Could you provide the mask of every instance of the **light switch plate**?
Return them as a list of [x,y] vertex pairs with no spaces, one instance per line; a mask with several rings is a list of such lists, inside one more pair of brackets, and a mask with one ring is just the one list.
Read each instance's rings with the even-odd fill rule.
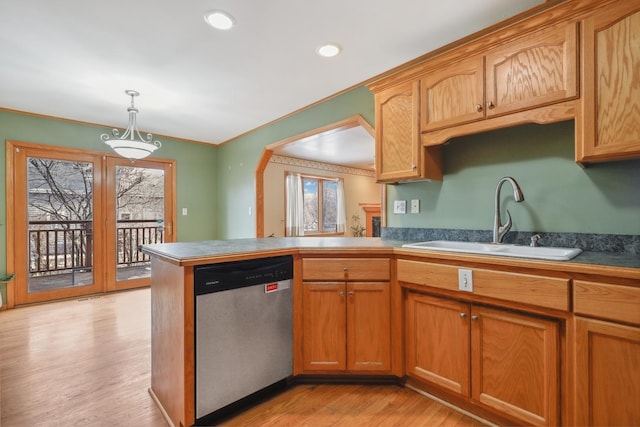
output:
[[459,291],[473,292],[473,283],[472,270],[466,269],[458,269],[459,287]]
[[394,203],[394,214],[405,214],[406,212],[406,201],[404,200],[395,200]]
[[414,199],[412,200],[411,201],[411,213],[419,213],[420,210],[419,205],[419,199]]

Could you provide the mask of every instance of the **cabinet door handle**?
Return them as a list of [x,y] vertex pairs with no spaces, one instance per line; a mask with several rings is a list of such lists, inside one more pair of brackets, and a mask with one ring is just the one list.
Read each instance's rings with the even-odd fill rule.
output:
[[477,104],[476,107],[475,106],[477,112],[482,112],[483,110],[483,108],[481,104]]
[[413,164],[411,166],[412,171],[413,170],[417,169],[417,165]]
[[348,272],[349,271],[348,267],[344,267],[343,270],[344,272]]
[[493,102],[492,101],[488,101],[490,102],[487,102],[487,105],[488,109],[493,109],[495,106]]
[[467,314],[463,312],[461,312],[460,315],[461,318],[466,318]]
[[349,296],[353,297],[354,295],[354,291],[349,291]]
[[340,297],[344,297],[344,291],[339,291],[339,295]]
[[479,317],[476,315],[472,315],[471,318],[472,321],[474,321],[478,320]]

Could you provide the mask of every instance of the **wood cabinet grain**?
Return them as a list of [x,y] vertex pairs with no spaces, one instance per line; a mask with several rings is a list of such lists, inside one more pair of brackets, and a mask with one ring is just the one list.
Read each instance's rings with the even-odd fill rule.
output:
[[303,258],[302,263],[302,315],[303,319],[302,344],[303,373],[353,373],[368,374],[391,373],[391,325],[390,260],[381,258]]
[[619,1],[590,15],[582,20],[582,34],[581,41],[583,62],[581,81],[581,98],[576,119],[576,161],[585,163],[627,159],[640,157],[640,76],[640,4],[635,1]]
[[538,425],[558,425],[560,420],[559,339],[559,321],[466,303],[452,299],[408,291],[406,299],[406,356],[407,374],[464,397],[501,415],[525,424]]
[[609,322],[579,317],[576,322],[576,356],[575,363],[577,383],[576,394],[576,425],[623,426],[640,425],[640,353],[640,328]]

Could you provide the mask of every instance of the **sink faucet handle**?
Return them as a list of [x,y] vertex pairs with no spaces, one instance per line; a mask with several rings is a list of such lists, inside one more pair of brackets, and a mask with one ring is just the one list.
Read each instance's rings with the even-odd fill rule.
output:
[[508,209],[506,210],[507,218],[506,222],[499,227],[500,231],[500,240],[502,240],[502,237],[511,229],[512,225],[512,219],[509,211]]
[[530,237],[531,241],[530,245],[531,247],[535,247],[539,246],[538,242],[541,238],[540,234],[537,234],[537,233]]

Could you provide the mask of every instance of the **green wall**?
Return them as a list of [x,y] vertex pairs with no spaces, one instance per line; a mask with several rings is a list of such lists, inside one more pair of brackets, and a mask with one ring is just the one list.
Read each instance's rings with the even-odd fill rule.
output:
[[[525,201],[516,205],[506,183],[502,188],[503,212],[507,207],[513,216],[513,231],[565,232],[640,235],[640,160],[596,164],[583,169],[574,162],[574,121],[547,125],[525,125],[451,140],[444,148],[444,179],[441,183],[424,181],[388,186],[387,227],[445,228],[483,230],[492,230],[495,187],[501,176],[514,176],[524,192]],[[374,119],[373,96],[366,88],[361,87],[309,109],[255,131],[222,146],[218,156],[219,213],[220,238],[251,237],[255,235],[254,171],[264,145],[361,113],[372,124]],[[392,213],[393,200],[407,200],[407,207],[412,199],[420,199],[421,213],[398,215]]]
[[[510,211],[514,224],[512,230],[523,231],[639,235],[640,229],[640,160],[595,164],[583,169],[574,162],[574,121],[569,121],[548,125],[526,125],[454,139],[444,149],[444,178],[442,182],[419,182],[388,186],[387,226],[394,227],[445,228],[479,230],[492,230],[495,188],[499,179],[504,176],[513,176],[522,188],[525,199],[523,203],[515,203],[510,184],[504,183],[501,193],[503,221],[506,207]],[[393,214],[393,200],[407,200],[408,207],[411,199],[420,199],[421,210],[419,214]]]
[[[440,182],[416,182],[388,186],[387,225],[392,227],[446,228],[491,230],[495,185],[501,176],[511,175],[520,183],[526,202],[515,204],[506,183],[503,187],[503,206],[510,209],[514,223],[513,231],[569,232],[640,235],[640,160],[604,163],[583,169],[573,162],[574,140],[573,121],[543,126],[527,125],[455,139],[444,147],[444,180]],[[177,187],[178,241],[255,237],[255,170],[264,146],[359,114],[374,124],[374,97],[368,89],[359,87],[217,147],[160,137],[163,145],[157,156],[177,160]],[[107,152],[99,137],[107,128],[0,111],[0,138]],[[0,275],[6,270],[5,155],[4,149],[0,154],[0,172],[3,180],[0,186],[0,240]],[[392,200],[420,200],[422,213],[399,215],[392,214]],[[182,208],[188,208],[189,216],[181,216]],[[0,285],[4,297],[4,285]]]
[[255,169],[263,151],[264,146],[356,115],[360,115],[370,123],[374,123],[374,98],[370,91],[364,87],[360,87],[265,127],[258,129],[219,147],[217,169],[217,179],[219,195],[218,223],[219,237],[223,239],[236,238],[255,237]]
[[[161,149],[157,151],[155,156],[177,160],[177,239],[181,241],[211,239],[217,238],[216,213],[217,188],[214,184],[215,180],[216,147],[205,144],[193,143],[162,137],[157,137],[163,144]],[[105,146],[99,138],[100,134],[108,132],[108,128],[45,118],[5,111],[0,111],[0,141],[11,140],[99,151],[110,151],[109,147]],[[2,149],[0,156],[0,230],[0,276],[6,272],[6,150]],[[3,295],[3,301],[6,301],[5,285],[0,283],[0,291]],[[188,208],[188,216],[181,216],[182,207]]]

